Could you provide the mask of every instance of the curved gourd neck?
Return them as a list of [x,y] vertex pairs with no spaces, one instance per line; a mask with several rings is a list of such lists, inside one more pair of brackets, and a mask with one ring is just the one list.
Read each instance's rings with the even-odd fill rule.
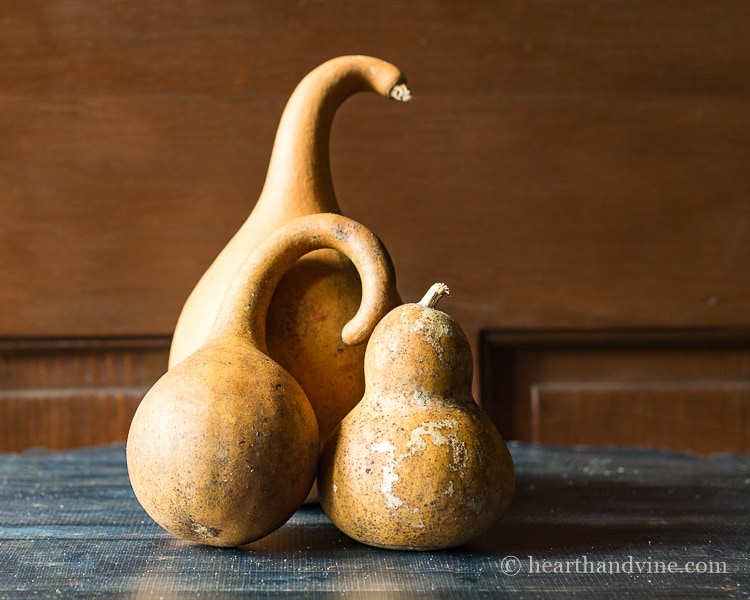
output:
[[362,292],[360,307],[354,316],[344,325],[341,335],[343,342],[351,346],[365,342],[378,321],[388,312],[396,297],[395,274],[391,259],[381,241],[365,227],[341,215],[325,213],[300,217],[273,233],[248,256],[237,272],[219,308],[217,318],[207,341],[214,341],[224,338],[241,338],[267,355],[265,334],[267,313],[275,289],[284,274],[303,255],[318,249],[331,248],[344,254],[354,265],[360,277]]
[[268,204],[268,210],[278,210],[281,205],[293,216],[322,212],[341,213],[333,188],[329,157],[330,132],[334,116],[340,105],[350,96],[359,92],[370,91],[401,101],[408,101],[411,97],[403,75],[396,67],[382,60],[365,56],[344,56],[327,61],[309,73],[299,84],[290,97],[280,120],[270,160],[265,183],[256,207],[261,210]]

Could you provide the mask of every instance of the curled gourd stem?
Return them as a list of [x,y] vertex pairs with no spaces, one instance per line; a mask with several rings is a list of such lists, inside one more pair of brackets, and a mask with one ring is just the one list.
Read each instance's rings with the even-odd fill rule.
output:
[[445,295],[450,295],[450,291],[448,287],[445,283],[436,283],[431,286],[423,297],[417,304],[431,308],[434,308],[439,300]]
[[404,102],[410,102],[412,99],[411,91],[406,83],[406,81],[400,78],[397,83],[392,86],[388,93],[389,97],[397,101]]
[[331,248],[339,251],[352,261],[359,274],[362,287],[362,298],[358,311],[342,328],[342,341],[349,345],[357,345],[366,341],[376,324],[388,311],[394,302],[395,290],[395,272],[390,257],[381,241],[369,230],[351,219],[331,213],[322,213],[297,218],[275,232],[254,250],[241,266],[220,306],[217,318],[209,338],[216,339],[228,334],[244,337],[255,347],[267,354],[265,335],[267,312],[274,292],[283,275],[302,256],[317,249]]

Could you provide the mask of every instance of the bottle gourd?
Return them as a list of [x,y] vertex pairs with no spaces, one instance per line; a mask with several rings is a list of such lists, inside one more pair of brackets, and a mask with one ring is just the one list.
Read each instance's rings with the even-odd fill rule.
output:
[[321,505],[334,524],[350,537],[370,545],[394,549],[425,550],[451,547],[466,543],[493,527],[510,506],[515,486],[515,475],[512,457],[496,428],[472,397],[472,353],[465,335],[455,319],[433,307],[448,287],[437,283],[419,303],[405,304],[393,309],[375,328],[368,343],[365,358],[366,391],[360,403],[342,420],[323,448],[317,481]]
[[274,290],[283,273],[303,254],[322,248],[333,248],[352,260],[362,280],[361,306],[339,334],[345,344],[362,344],[390,306],[395,280],[392,263],[380,241],[368,229],[340,215],[322,214],[298,218],[273,234],[246,259],[222,302],[217,319],[203,344],[191,355],[167,371],[145,395],[132,421],[127,442],[127,465],[132,486],[138,500],[151,517],[166,530],[185,539],[214,546],[237,546],[260,539],[283,524],[303,502],[316,476],[319,453],[319,435],[315,415],[301,387],[289,373],[267,355],[265,339],[266,313]]
[[[186,301],[175,328],[169,359],[170,366],[175,365],[196,350],[204,341],[216,315],[220,300],[229,286],[241,261],[259,242],[284,223],[302,215],[341,212],[335,196],[329,164],[329,136],[335,112],[346,99],[355,93],[369,91],[405,103],[411,96],[403,74],[394,66],[377,58],[365,56],[342,56],[323,63],[303,78],[290,97],[280,120],[263,189],[250,215],[203,275]],[[355,311],[360,301],[360,282],[355,269],[337,251],[321,250],[303,259],[288,272],[280,283],[269,308],[267,338],[269,354],[298,380],[312,404],[319,422],[322,439],[359,400],[364,389],[363,362],[364,346],[346,346],[340,343],[340,329]],[[401,303],[395,293],[390,307]]]

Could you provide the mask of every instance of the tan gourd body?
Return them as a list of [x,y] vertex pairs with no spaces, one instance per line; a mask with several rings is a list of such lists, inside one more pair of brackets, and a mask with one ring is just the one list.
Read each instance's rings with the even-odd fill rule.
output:
[[[244,257],[262,240],[281,225],[299,216],[318,213],[340,213],[333,187],[329,163],[329,137],[334,114],[345,99],[358,92],[369,91],[401,101],[409,101],[410,94],[403,75],[395,66],[376,58],[364,56],[344,56],[330,60],[310,72],[299,84],[290,97],[279,124],[264,186],[256,204],[248,218],[201,278],[185,303],[174,332],[169,361],[171,367],[192,353],[204,342],[218,310],[219,303]],[[345,346],[340,341],[341,328],[356,310],[360,300],[360,283],[355,268],[336,251],[322,250],[304,258],[288,272],[280,283],[269,309],[267,339],[269,353],[300,382],[315,410],[323,439],[360,398],[363,390],[363,365],[364,346]],[[392,307],[400,301],[394,293]]]
[[302,389],[287,371],[267,356],[265,340],[266,311],[280,277],[302,254],[321,248],[333,248],[350,257],[362,279],[362,302],[356,314],[339,333],[346,344],[361,344],[389,308],[395,283],[392,264],[380,241],[364,227],[340,215],[322,214],[299,218],[270,236],[243,264],[222,303],[216,321],[205,342],[194,353],[167,371],[145,395],[132,421],[127,442],[127,462],[131,485],[142,506],[156,522],[172,533],[189,540],[214,546],[234,546],[256,541],[282,525],[303,502],[315,478],[319,454],[319,438],[316,417]]
[[480,535],[496,524],[510,505],[516,483],[512,458],[498,431],[471,396],[472,356],[466,336],[453,318],[432,306],[448,288],[434,286],[421,303],[405,304],[392,310],[376,327],[368,343],[365,364],[367,389],[360,403],[340,422],[323,449],[317,481],[321,505],[334,524],[350,537],[367,544],[391,549],[430,550],[462,545]]

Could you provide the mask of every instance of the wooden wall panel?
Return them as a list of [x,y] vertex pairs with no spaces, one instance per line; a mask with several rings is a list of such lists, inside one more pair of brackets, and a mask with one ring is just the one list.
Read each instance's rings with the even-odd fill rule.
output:
[[486,408],[506,438],[540,443],[615,446],[623,445],[702,452],[750,452],[750,330],[694,330],[523,332],[494,331],[483,334],[482,349],[483,400]]
[[58,449],[125,441],[132,416],[146,391],[166,369],[169,338],[142,338],[144,339],[34,340],[0,342],[0,451],[15,450],[36,446]]
[[750,452],[750,382],[669,382],[646,384],[636,381],[621,384],[584,382],[562,384],[548,383],[532,386],[529,397],[531,417],[531,441],[536,443],[577,444],[600,446],[640,446],[708,453],[719,452]]
[[175,3],[145,1],[7,0],[0,8],[0,252],[8,266],[0,271],[0,336],[168,335],[194,282],[250,210],[261,186],[276,124],[287,97],[304,73],[329,57],[352,52],[372,53],[398,64],[409,76],[416,101],[403,107],[366,94],[346,103],[334,125],[331,162],[343,211],[371,226],[386,242],[396,262],[403,296],[416,299],[434,279],[447,280],[455,295],[446,305],[465,325],[472,340],[481,327],[609,327],[750,325],[747,278],[750,267],[750,172],[746,169],[750,131],[750,7],[745,1],[561,1],[380,2],[365,9],[342,1],[321,3],[218,1]]
[[[750,4],[742,0],[635,0],[383,1],[365,6],[340,0],[326,2],[197,0],[187,3],[140,0],[4,0],[0,5],[0,338],[65,340],[169,338],[182,305],[194,283],[251,210],[261,188],[278,118],[291,91],[304,74],[328,58],[347,53],[370,53],[399,65],[409,77],[415,100],[405,107],[367,94],[350,99],[335,120],[331,143],[333,177],[343,212],[371,227],[385,242],[395,261],[402,297],[416,300],[434,280],[447,281],[454,294],[440,306],[458,318],[476,349],[480,330],[614,329],[750,327],[750,145]],[[7,402],[19,402],[15,387],[4,383],[0,390]],[[116,414],[120,399],[108,396]]]

